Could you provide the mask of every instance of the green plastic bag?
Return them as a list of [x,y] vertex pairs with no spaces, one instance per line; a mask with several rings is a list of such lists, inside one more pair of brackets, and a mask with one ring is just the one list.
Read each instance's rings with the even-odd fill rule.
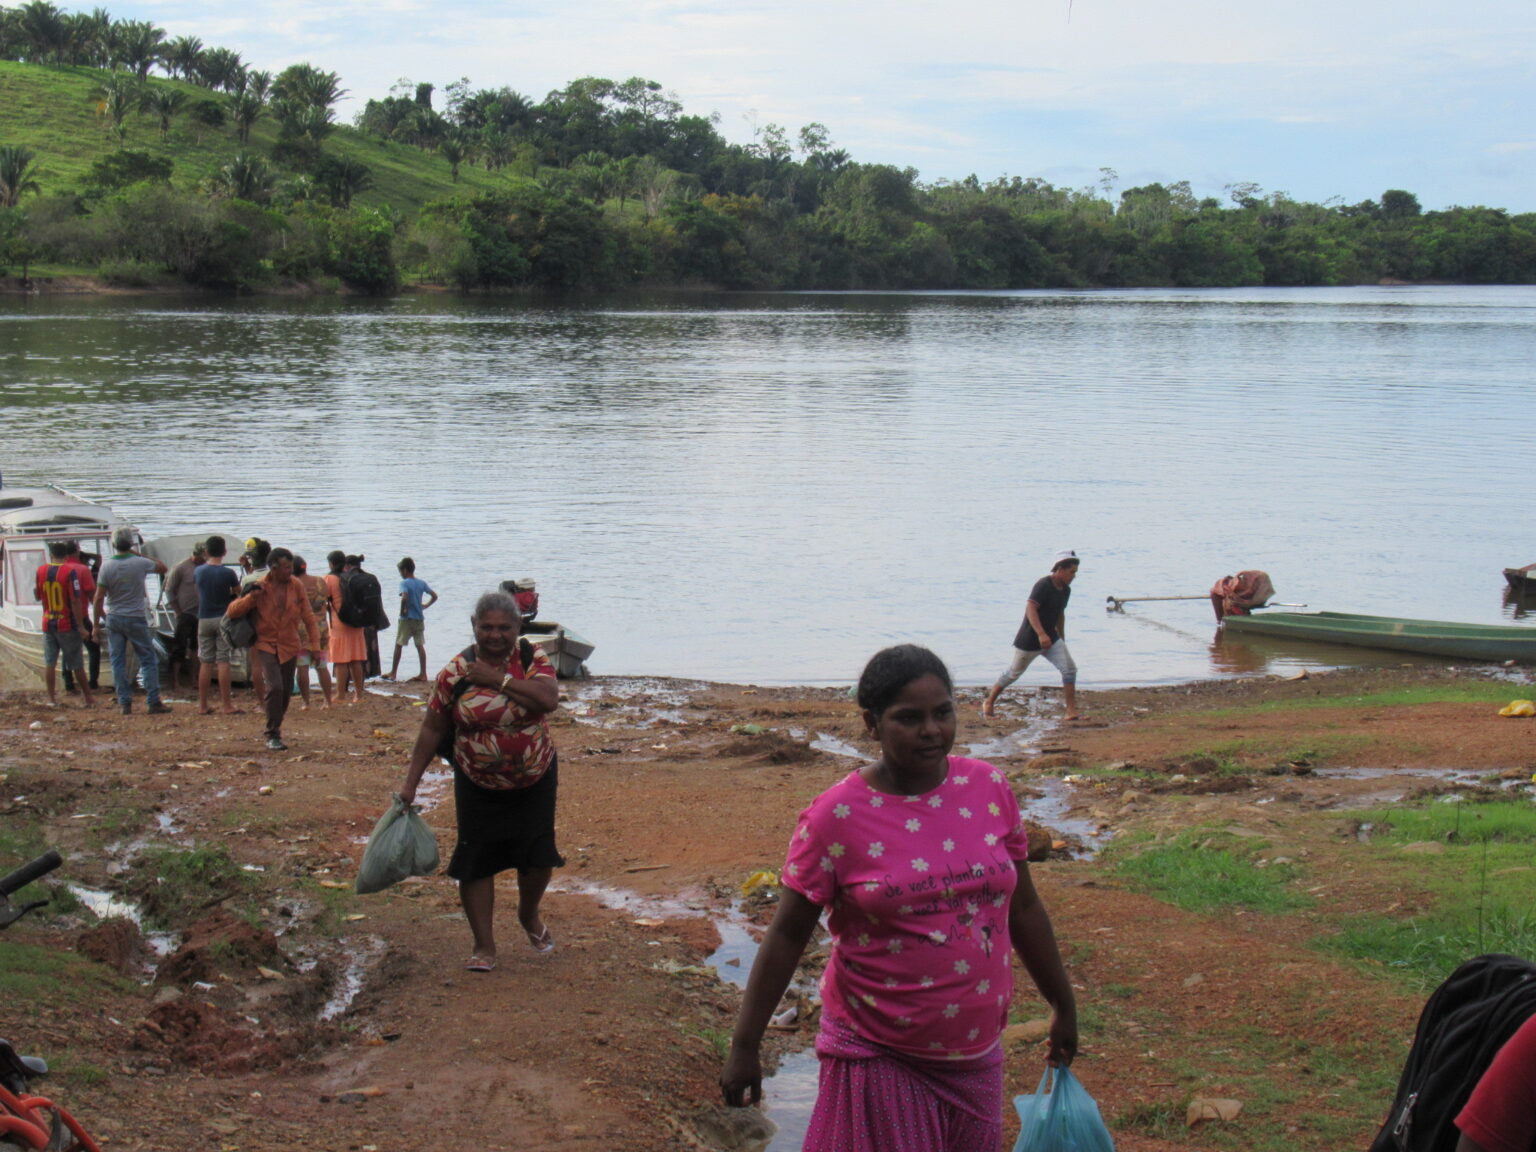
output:
[[1048,1065],[1034,1094],[1014,1097],[1014,1104],[1021,1121],[1020,1134],[1012,1152],[1114,1152],[1113,1140],[1100,1115],[1097,1104],[1067,1067],[1054,1068]]
[[355,887],[356,893],[367,894],[381,891],[411,876],[432,874],[440,863],[434,835],[414,806],[407,807],[398,796],[392,798],[391,806],[379,819],[370,836],[360,867]]

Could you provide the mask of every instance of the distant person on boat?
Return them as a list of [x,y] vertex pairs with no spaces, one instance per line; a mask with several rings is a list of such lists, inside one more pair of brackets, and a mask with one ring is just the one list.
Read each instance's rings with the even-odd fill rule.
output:
[[308,653],[301,653],[298,659],[296,675],[301,698],[301,707],[307,709],[311,702],[309,675],[311,666],[317,671],[321,686],[324,706],[328,707],[334,703],[331,676],[324,657],[329,644],[328,590],[323,579],[308,572],[307,563],[302,556],[294,556],[294,576],[304,588],[319,629],[321,658],[316,660]]
[[540,905],[554,868],[565,864],[556,847],[555,826],[558,761],[545,718],[559,706],[556,671],[541,651],[519,637],[521,619],[513,597],[498,591],[481,595],[471,619],[476,643],[452,659],[437,676],[399,795],[404,804],[413,804],[422,775],[450,734],[458,840],[446,872],[459,883],[460,898],[474,938],[467,971],[488,974],[498,965],[494,931],[494,889],[496,873],[517,869],[519,922],[533,951],[545,954],[554,948],[554,938],[541,916]]
[[1050,574],[1037,581],[1032,589],[1027,603],[1025,617],[1015,637],[1013,658],[1007,671],[994,683],[982,705],[982,714],[989,719],[995,715],[995,705],[1004,690],[1018,679],[1035,659],[1042,655],[1059,670],[1062,679],[1065,705],[1065,719],[1069,721],[1080,719],[1075,692],[1077,668],[1064,640],[1064,616],[1080,561],[1074,551],[1067,550],[1055,554]]
[[263,670],[266,745],[272,751],[288,750],[280,732],[289,703],[298,655],[306,651],[313,660],[321,657],[318,627],[304,586],[293,578],[293,553],[284,547],[270,550],[268,575],[230,604],[226,615],[236,618],[255,612],[256,639],[251,651],[253,666],[259,664]]
[[[99,674],[101,658],[101,645],[94,639],[92,623],[87,619],[82,624],[82,633],[87,667],[81,684],[77,686],[75,672],[66,666],[63,673],[65,689],[69,693],[81,692],[86,685],[93,691],[99,690]],[[87,597],[93,599],[96,588],[96,567],[99,563],[99,556],[93,553],[88,564],[83,557],[78,540],[72,539],[67,542],[69,562],[79,569],[79,575]]]
[[383,678],[392,681],[396,680],[403,649],[407,643],[414,643],[420,661],[420,674],[410,679],[414,682],[426,680],[427,661],[424,645],[424,611],[437,601],[438,596],[425,581],[416,577],[414,559],[407,557],[398,562],[397,569],[401,577],[399,586],[400,608],[391,669]]
[[190,555],[171,568],[165,584],[166,597],[176,614],[176,622],[169,652],[169,670],[173,692],[180,689],[182,671],[187,672],[186,687],[189,693],[198,682],[198,627],[200,596],[193,578],[194,571],[205,563],[206,543],[198,540],[192,547]]
[[1013,789],[989,763],[950,755],[958,731],[950,672],[932,651],[910,644],[884,649],[871,659],[858,682],[857,697],[864,725],[882,754],[823,792],[801,813],[788,850],[777,910],[750,974],[720,1082],[727,1105],[756,1104],[761,1096],[760,1041],[824,912],[833,942],[821,984],[821,1020],[815,1046],[820,1062],[819,1090],[803,1148],[817,1152],[996,1152],[1002,1140],[1005,1050],[1001,1040],[1013,998],[1012,953],[1016,953],[1054,1013],[1049,1028],[1049,1063],[1069,1066],[1079,1045],[1075,1001],[1048,915],[1029,877],[1027,837]]
[[233,654],[220,623],[229,605],[239,592],[240,577],[224,563],[228,545],[223,537],[215,535],[205,540],[206,562],[194,571],[193,581],[198,593],[198,641],[199,657],[198,686],[199,714],[206,715],[213,713],[209,698],[212,681],[216,669],[222,713],[237,714],[242,710],[234,706],[231,694],[231,663]]
[[337,701],[347,697],[349,680],[351,684],[351,704],[361,703],[367,657],[366,638],[362,628],[347,624],[341,617],[343,602],[343,581],[346,577],[346,555],[339,550],[334,550],[327,555],[330,571],[324,578],[327,589],[330,623],[329,659],[335,670]]
[[131,643],[136,654],[147,698],[147,711],[154,715],[172,711],[161,699],[158,656],[154,647],[149,623],[145,580],[150,573],[163,575],[169,570],[162,561],[142,556],[134,549],[134,532],[128,528],[120,528],[113,535],[114,555],[102,566],[93,608],[96,619],[96,639],[107,638],[116,697],[122,714],[127,715],[132,712],[132,681],[127,668],[127,649]]
[[[35,593],[43,608],[43,655],[45,667],[45,683],[50,705],[57,706],[56,664],[62,661],[66,673],[73,671],[84,681],[84,634],[90,627],[89,600],[82,574],[89,580],[89,573],[83,566],[70,563],[68,543],[56,540],[49,545],[50,562],[37,568]],[[94,698],[88,684],[82,683],[81,691],[84,708],[94,708]]]

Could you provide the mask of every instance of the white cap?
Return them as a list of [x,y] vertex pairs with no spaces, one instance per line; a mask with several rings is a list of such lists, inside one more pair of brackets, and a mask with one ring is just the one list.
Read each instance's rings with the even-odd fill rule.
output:
[[1059,551],[1052,557],[1052,567],[1064,561],[1071,560],[1078,560],[1079,558],[1074,550],[1069,549]]

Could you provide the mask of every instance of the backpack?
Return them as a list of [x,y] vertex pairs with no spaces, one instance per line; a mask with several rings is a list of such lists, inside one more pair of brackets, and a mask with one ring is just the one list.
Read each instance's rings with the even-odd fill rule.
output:
[[1536,1014],[1536,964],[1512,955],[1488,954],[1463,963],[1430,995],[1421,1016],[1388,1118],[1370,1147],[1370,1152],[1454,1152],[1460,1133],[1453,1123],[1499,1050],[1530,1017]]
[[[440,739],[434,755],[452,765],[455,764],[453,753],[455,734],[453,720],[453,708],[462,695],[472,686],[466,675],[460,678],[452,687],[450,701],[450,707],[447,714],[448,726]],[[531,668],[534,654],[533,645],[524,637],[519,637],[518,648],[520,661],[525,673]],[[469,661],[475,660],[475,646],[471,644],[458,655]]]
[[338,616],[343,623],[355,628],[387,628],[390,622],[382,607],[382,595],[377,579],[369,573],[355,570],[340,576],[341,594],[341,604],[338,610]]
[[220,620],[220,630],[227,644],[233,649],[244,649],[253,647],[256,640],[256,625],[255,621],[256,611],[237,618],[226,615]]

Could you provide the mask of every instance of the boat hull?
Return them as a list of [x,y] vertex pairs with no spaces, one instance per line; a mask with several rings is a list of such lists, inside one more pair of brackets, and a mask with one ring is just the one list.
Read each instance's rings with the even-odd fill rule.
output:
[[1313,614],[1273,613],[1228,617],[1222,626],[1231,633],[1377,648],[1452,659],[1497,662],[1507,661],[1536,662],[1536,628],[1495,625],[1479,625],[1325,612]]
[[525,635],[532,644],[543,652],[555,668],[557,676],[561,679],[584,679],[590,676],[585,664],[596,646],[572,631],[557,624],[542,622],[534,622],[524,626]]

